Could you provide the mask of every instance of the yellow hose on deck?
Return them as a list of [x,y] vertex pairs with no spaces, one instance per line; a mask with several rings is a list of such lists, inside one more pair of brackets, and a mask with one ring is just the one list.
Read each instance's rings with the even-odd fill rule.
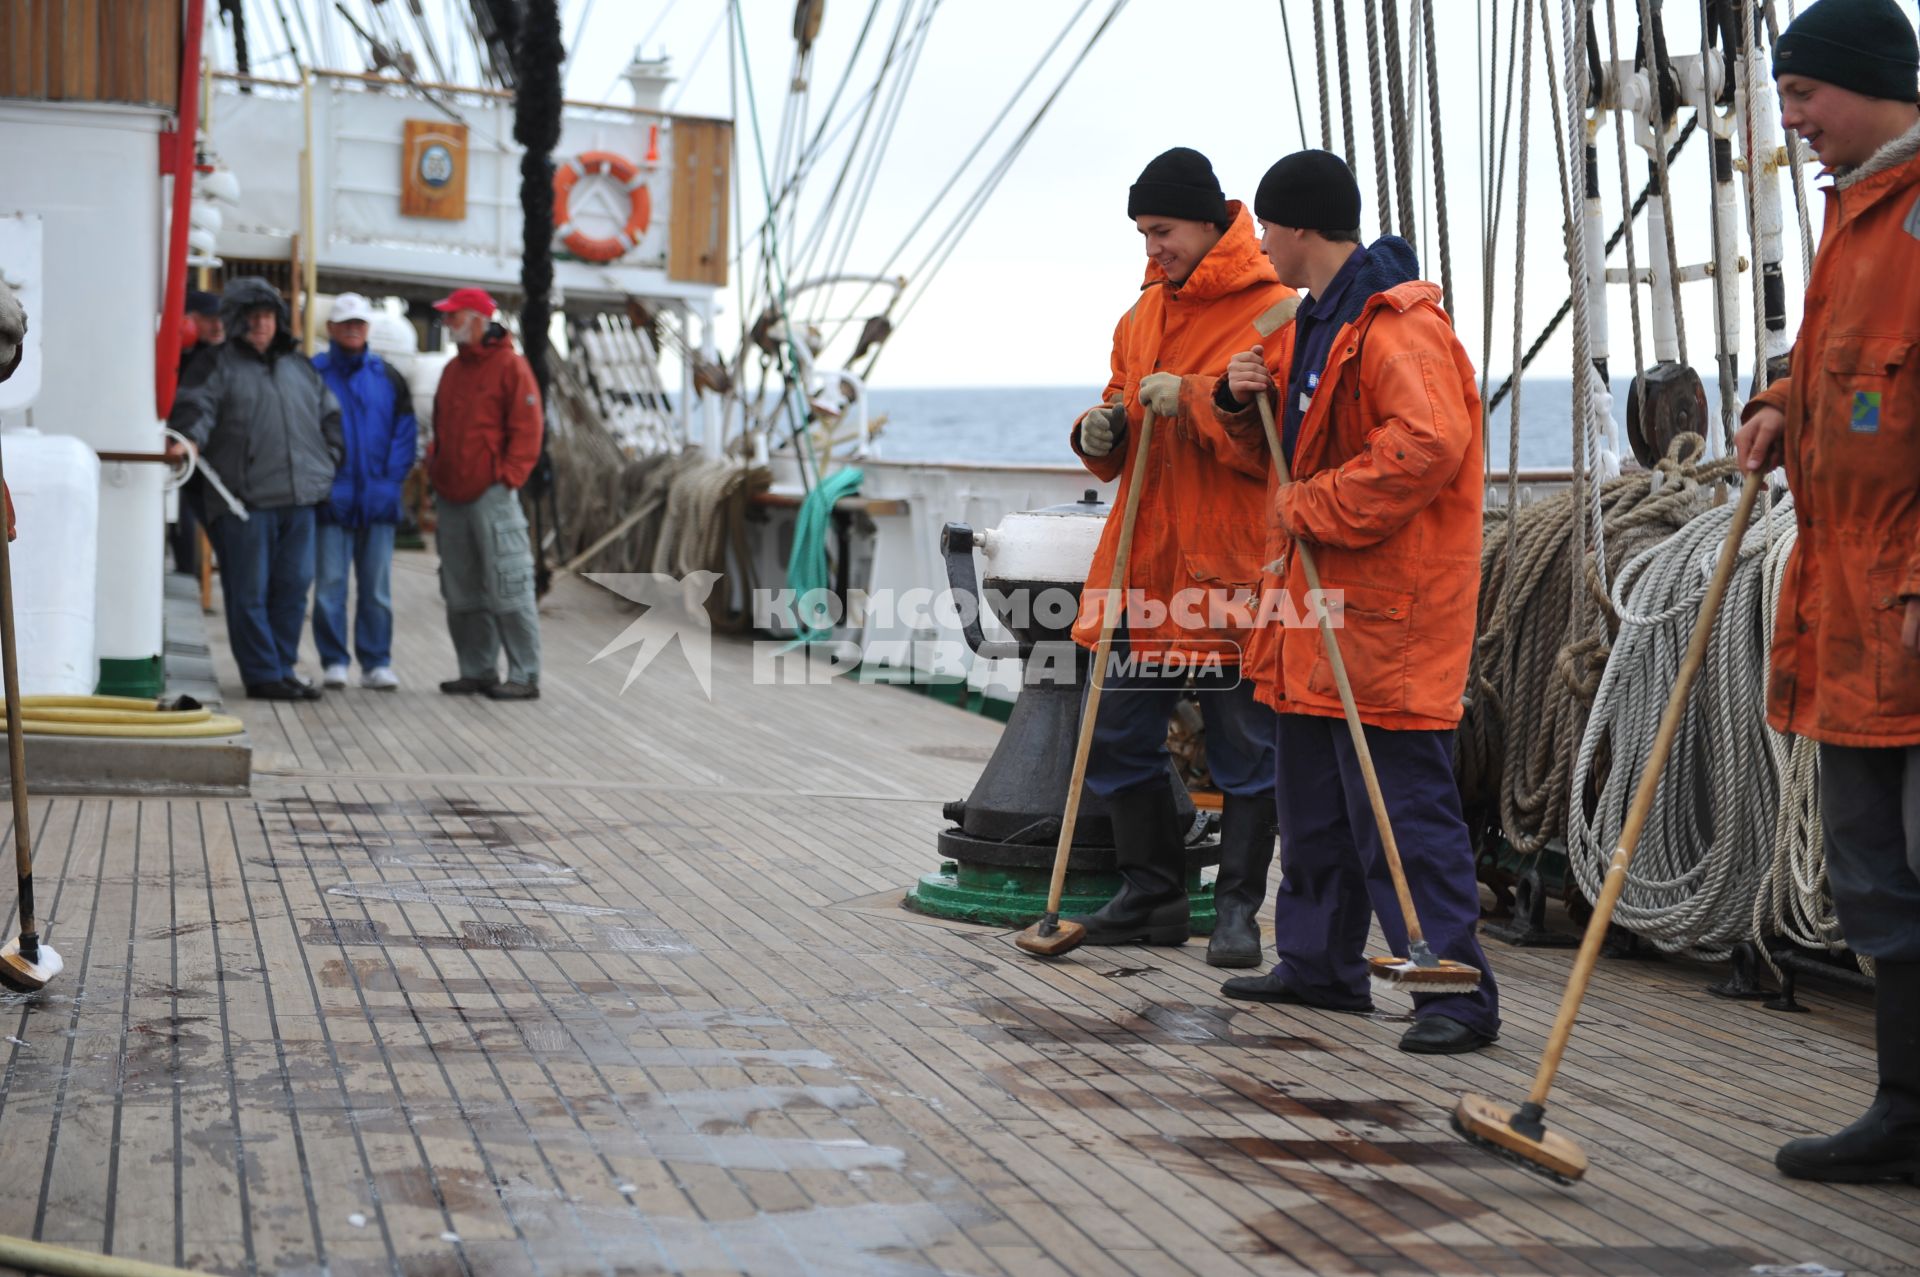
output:
[[[21,698],[23,731],[27,734],[96,737],[161,738],[205,738],[235,735],[244,731],[244,724],[234,716],[214,714],[202,707],[190,710],[164,710],[154,701],[137,698],[102,696],[28,696]],[[5,723],[4,713],[0,713],[0,725]]]

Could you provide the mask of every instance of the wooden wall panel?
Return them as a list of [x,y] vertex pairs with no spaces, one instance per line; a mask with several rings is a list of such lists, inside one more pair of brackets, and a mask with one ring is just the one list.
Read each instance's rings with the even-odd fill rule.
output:
[[0,98],[70,101],[120,102],[171,107],[177,105],[182,16],[180,0],[0,0]]
[[728,273],[728,232],[732,125],[725,121],[676,117],[673,122],[673,176],[668,273],[672,280],[725,285]]

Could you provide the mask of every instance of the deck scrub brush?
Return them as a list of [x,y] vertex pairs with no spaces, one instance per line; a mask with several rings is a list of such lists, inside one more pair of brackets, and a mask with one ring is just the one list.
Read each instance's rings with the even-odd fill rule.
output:
[[1545,1128],[1543,1113],[1614,912],[1627,881],[1628,870],[1656,798],[1661,777],[1683,717],[1690,689],[1704,659],[1714,622],[1730,579],[1762,480],[1760,471],[1749,471],[1657,733],[1585,931],[1527,1102],[1513,1108],[1471,1093],[1462,1097],[1453,1112],[1452,1127],[1465,1139],[1523,1167],[1566,1184],[1581,1179],[1587,1168],[1586,1156],[1569,1139]]

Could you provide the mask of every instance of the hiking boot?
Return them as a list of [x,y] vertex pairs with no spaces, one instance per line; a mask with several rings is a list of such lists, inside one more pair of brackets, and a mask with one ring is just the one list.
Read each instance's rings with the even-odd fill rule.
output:
[[496,674],[482,677],[472,678],[464,676],[453,680],[444,681],[439,684],[439,690],[443,693],[451,695],[468,695],[483,694],[500,682]]
[[1875,969],[1875,1010],[1879,1084],[1874,1101],[1862,1117],[1834,1135],[1792,1140],[1779,1149],[1774,1162],[1782,1174],[1799,1179],[1849,1183],[1903,1179],[1920,1186],[1920,962],[1881,961]]
[[1267,901],[1267,876],[1274,852],[1276,810],[1272,791],[1245,797],[1228,794],[1223,797],[1220,833],[1220,861],[1214,892],[1217,921],[1207,949],[1206,963],[1219,968],[1248,968],[1261,965],[1263,946],[1257,917]]
[[537,700],[540,694],[538,685],[531,683],[509,682],[499,682],[484,688],[484,695],[491,699],[501,701],[515,700],[524,701]]
[[1096,913],[1070,919],[1086,928],[1085,943],[1096,945],[1135,944],[1180,945],[1190,937],[1190,907],[1184,883],[1184,846],[1170,781],[1164,779],[1106,799],[1114,831],[1116,863],[1123,880],[1118,893]]

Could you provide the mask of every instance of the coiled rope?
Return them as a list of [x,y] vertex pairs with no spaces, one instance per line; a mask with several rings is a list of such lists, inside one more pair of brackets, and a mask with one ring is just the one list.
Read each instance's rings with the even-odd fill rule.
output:
[[[1524,855],[1538,852],[1565,832],[1574,754],[1610,653],[1606,637],[1577,630],[1567,602],[1574,589],[1574,535],[1580,510],[1569,490],[1519,509],[1517,515],[1491,511],[1484,541],[1476,643],[1466,708],[1455,743],[1462,796],[1469,807],[1494,810],[1512,846]],[[1711,502],[1710,483],[1729,472],[1730,462],[1697,465],[1704,442],[1698,435],[1682,435],[1654,471],[1634,471],[1606,481],[1598,488],[1610,579],[1617,580],[1625,564],[1685,526]],[[1583,566],[1586,584],[1612,631],[1619,621],[1599,585],[1594,564]]]
[[[1767,562],[1769,545],[1792,519],[1791,502],[1782,501],[1748,528],[1706,654],[1615,914],[1616,922],[1661,949],[1712,961],[1727,958],[1733,945],[1748,938],[1762,875],[1773,858],[1777,781],[1764,710],[1768,617]],[[1684,654],[1735,506],[1724,502],[1703,512],[1672,536],[1633,557],[1615,583],[1611,601],[1621,623],[1575,758],[1567,841],[1569,869],[1589,900],[1597,896]],[[1732,474],[1723,462],[1702,469],[1702,476]]]

